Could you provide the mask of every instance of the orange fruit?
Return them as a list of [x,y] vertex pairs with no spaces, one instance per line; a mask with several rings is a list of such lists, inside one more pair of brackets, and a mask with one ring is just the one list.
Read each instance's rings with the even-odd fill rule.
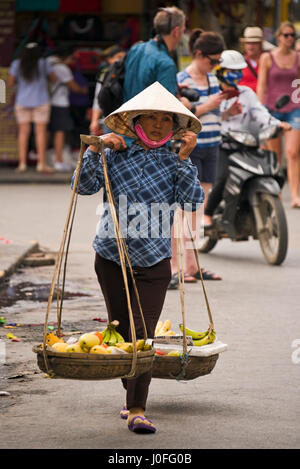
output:
[[93,334],[95,335],[99,338],[100,342],[100,344],[102,344],[103,338],[103,337],[102,333],[98,331],[94,331]]

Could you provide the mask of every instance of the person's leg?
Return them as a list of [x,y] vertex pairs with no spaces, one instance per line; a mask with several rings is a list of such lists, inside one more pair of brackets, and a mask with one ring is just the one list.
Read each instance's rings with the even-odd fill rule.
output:
[[60,130],[59,130],[54,133],[53,143],[55,151],[56,159],[56,163],[58,163],[62,164],[63,162],[63,152],[65,141],[65,135],[64,131]]
[[[109,321],[118,320],[119,322],[118,331],[122,336],[126,342],[129,341],[128,330],[129,332],[129,326],[128,305],[124,285],[124,281],[121,268],[118,264],[103,258],[96,253],[94,267],[105,302]],[[127,418],[126,403],[120,413],[121,418]],[[126,380],[122,380],[123,387],[126,389]]]
[[[209,147],[198,152],[198,158],[201,163],[201,165],[198,170],[198,176],[201,174],[200,183],[203,188],[205,193],[204,208],[204,214],[206,208],[211,190],[216,181],[218,164],[219,164],[219,155],[220,151],[219,146]],[[185,279],[186,282],[192,282],[196,280],[200,280],[201,276],[198,267],[194,250],[189,237],[185,241],[185,250],[186,268],[185,272],[189,275]],[[222,278],[218,275],[209,271],[202,267],[201,270],[203,280],[221,280]],[[197,232],[196,225],[199,224],[199,214],[195,212],[191,215],[192,231]],[[199,166],[199,164],[195,159],[195,163]],[[222,174],[225,171],[220,169]],[[205,214],[204,216],[204,225],[205,223]]]
[[266,145],[268,150],[274,151],[277,155],[278,160],[280,165],[282,165],[282,139],[280,135],[279,137],[269,140],[268,141]]
[[53,168],[47,165],[46,161],[47,139],[47,127],[49,122],[50,116],[50,103],[48,102],[33,109],[34,132],[35,136],[35,143],[38,156],[37,171],[44,172],[53,172]]
[[[195,211],[191,215],[187,215],[188,219],[188,222],[184,223],[184,214],[182,218],[183,228],[184,259],[185,257],[185,281],[188,283],[193,283],[198,280],[192,276],[198,271],[197,264],[191,240],[189,235],[187,223],[189,223],[192,233],[195,229],[197,221],[197,215]],[[196,148],[192,153],[190,157],[193,164],[197,167],[198,171],[198,178],[203,189],[205,194],[204,205],[205,206],[212,183],[208,182],[210,179],[206,177],[205,169],[207,160],[206,156],[211,156],[209,150],[209,149]]]
[[300,130],[294,129],[285,132],[285,144],[287,163],[287,173],[291,196],[291,201],[292,207],[300,207],[300,198],[299,189],[300,183],[299,179],[300,169]]
[[[134,268],[136,282],[141,304],[148,337],[153,338],[156,325],[159,319],[163,306],[168,285],[171,277],[170,260],[166,259],[153,266],[145,268]],[[127,379],[127,409],[129,410],[128,423],[130,426],[131,421],[138,416],[144,417],[150,382],[151,382],[152,370],[134,378]],[[131,298],[137,339],[143,338],[143,328],[141,316],[137,300],[135,293],[132,288]],[[153,425],[147,420],[147,424]]]
[[18,123],[18,146],[19,160],[19,164],[17,170],[20,171],[24,171],[26,168],[27,164],[27,160],[28,144],[31,131],[31,123],[29,122]]
[[35,137],[35,141],[38,157],[38,159],[37,170],[41,172],[53,172],[53,168],[47,165],[46,160],[47,137],[47,124],[43,123],[36,123],[34,127]]
[[185,258],[185,282],[189,283],[193,283],[197,280],[193,275],[198,272],[198,267],[193,246],[189,232],[187,224],[189,225],[191,230],[192,234],[198,232],[195,230],[199,230],[202,228],[199,226],[199,215],[197,212],[193,212],[185,215],[187,218],[184,228],[184,244],[185,248],[184,252]]
[[228,173],[228,158],[230,154],[230,151],[220,149],[217,168],[217,172],[215,184],[213,186],[208,198],[205,210],[204,223],[206,225],[210,225],[212,222],[212,216],[216,208],[221,201],[222,200],[223,192],[227,177]]

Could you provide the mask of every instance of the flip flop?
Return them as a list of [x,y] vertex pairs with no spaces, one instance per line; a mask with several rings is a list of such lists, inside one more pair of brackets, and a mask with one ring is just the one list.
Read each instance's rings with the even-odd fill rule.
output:
[[127,420],[129,413],[128,409],[124,406],[120,412],[120,415],[121,419]]
[[[148,422],[152,423],[153,422],[149,419],[145,417],[139,416],[135,416],[128,425],[128,429],[133,432],[138,433],[154,433],[156,432],[156,428],[152,425],[147,424],[146,422]],[[135,423],[136,418],[142,420],[142,422]]]
[[197,278],[195,276],[187,274],[184,274],[184,279],[185,283],[195,283],[197,282]]
[[[212,272],[210,272],[202,268],[201,270],[202,274],[203,280],[222,280],[222,278],[218,275]],[[194,276],[196,279],[200,279],[200,275],[199,271],[195,273]]]

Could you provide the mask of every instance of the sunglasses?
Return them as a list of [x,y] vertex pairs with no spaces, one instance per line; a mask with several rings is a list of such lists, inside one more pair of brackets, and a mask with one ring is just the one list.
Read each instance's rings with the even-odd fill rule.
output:
[[294,33],[282,33],[282,35],[286,38],[290,37],[288,36],[295,38],[296,34]]
[[219,65],[222,61],[222,59],[214,59],[209,56],[210,55],[204,54],[203,55],[203,56],[209,59],[210,63],[212,66],[215,65]]

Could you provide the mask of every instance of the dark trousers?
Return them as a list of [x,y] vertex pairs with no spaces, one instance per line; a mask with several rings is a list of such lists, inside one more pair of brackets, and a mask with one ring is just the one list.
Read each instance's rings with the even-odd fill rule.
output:
[[229,161],[228,159],[230,155],[233,151],[220,148],[218,162],[216,179],[208,198],[206,207],[205,211],[205,215],[212,216],[215,210],[221,201],[223,196],[223,193],[228,174]]
[[[147,330],[147,337],[153,338],[156,325],[161,313],[166,293],[171,277],[170,259],[165,259],[155,265],[150,267],[133,267],[134,274]],[[124,337],[125,341],[131,341],[131,335],[127,299],[121,267],[116,263],[103,258],[96,254],[95,261],[95,269],[98,279],[105,301],[107,309],[109,321],[115,320],[119,320],[118,332]],[[149,371],[135,378],[122,379],[123,385],[126,390],[126,400],[127,410],[136,407],[140,407],[146,410],[146,404],[149,386],[151,381],[152,371]],[[130,274],[128,272],[128,280],[137,340],[144,338],[143,331],[142,321]]]

